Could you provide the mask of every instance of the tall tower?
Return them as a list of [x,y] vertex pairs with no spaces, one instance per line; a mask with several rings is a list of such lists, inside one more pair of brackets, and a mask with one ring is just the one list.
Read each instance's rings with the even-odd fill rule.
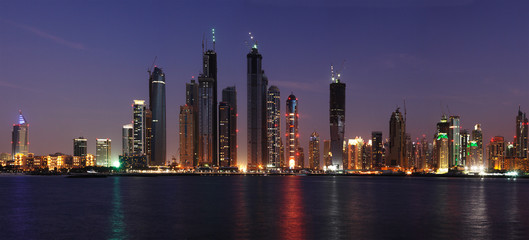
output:
[[219,128],[219,152],[218,150],[219,156],[219,167],[228,167],[231,165],[230,142],[230,122],[231,109],[226,102],[220,102],[218,111],[219,115],[218,130]]
[[267,127],[268,159],[267,168],[278,168],[282,166],[280,152],[281,154],[281,141],[280,124],[281,120],[280,107],[280,92],[278,86],[272,86],[268,89],[267,100],[267,111],[266,115],[267,121]]
[[145,145],[146,137],[146,131],[145,127],[146,123],[146,106],[144,100],[133,100],[133,137],[134,139],[133,154],[140,156],[145,154],[145,150],[146,144]]
[[227,87],[223,89],[222,94],[222,101],[228,105],[230,111],[229,112],[229,151],[230,167],[238,167],[237,158],[237,147],[238,149],[237,140],[237,115],[238,117],[237,110],[237,92],[235,86],[230,86],[232,87]]
[[204,166],[217,166],[216,159],[216,135],[214,132],[217,127],[213,128],[213,124],[216,124],[216,116],[212,115],[216,112],[216,107],[213,94],[214,86],[214,79],[201,75],[198,79],[199,81],[198,94],[198,129],[199,133],[198,138],[198,157],[199,165]]
[[500,170],[504,170],[506,169],[505,162],[505,144],[504,137],[502,136],[496,136],[491,139],[491,140],[488,147],[488,161],[489,169]]
[[165,85],[165,75],[161,69],[155,66],[153,71],[149,73],[150,94],[149,95],[149,108],[151,112],[152,120],[151,129],[152,127],[151,146],[151,157],[149,160],[149,166],[160,166],[166,164],[166,108]]
[[526,114],[521,112],[520,107],[516,119],[516,134],[514,144],[515,157],[521,159],[527,158],[528,156],[528,130],[529,126],[528,119],[526,116]]
[[96,139],[96,165],[100,166],[109,167],[111,166],[111,140],[107,138],[108,139]]
[[450,131],[448,132],[449,152],[450,152],[449,159],[449,167],[453,167],[461,165],[461,147],[460,124],[460,117],[458,116],[450,116],[449,120],[450,126]]
[[408,163],[406,159],[406,125],[404,117],[397,107],[396,112],[393,112],[390,119],[389,146],[389,162],[386,164],[389,166],[394,167],[398,166],[402,168],[409,168]]
[[299,133],[298,126],[299,122],[298,105],[298,100],[295,95],[291,94],[288,98],[286,102],[286,152],[287,156],[286,160],[287,162],[285,165],[292,169],[302,165],[300,161],[300,156],[299,147],[300,149],[299,140]]
[[12,139],[12,157],[13,161],[15,159],[15,155],[20,154],[27,156],[29,152],[29,137],[28,139],[29,131],[29,125],[23,115],[21,111],[19,111],[18,123],[17,124],[13,124]]
[[345,141],[344,143],[345,121],[345,102],[346,98],[345,91],[346,85],[340,81],[340,75],[339,73],[335,79],[333,66],[331,66],[331,73],[330,96],[330,131],[331,141],[332,165],[331,169],[338,170],[343,169],[343,164],[344,159],[343,157],[344,149]]
[[88,156],[87,155],[87,139],[83,137],[78,137],[80,138],[73,139],[74,148],[74,152],[73,156],[84,157]]
[[[219,166],[218,159],[218,129],[217,131],[218,119],[217,106],[218,106],[217,83],[217,54],[215,50],[215,29],[212,29],[212,35],[213,49],[206,49],[203,53],[203,66],[202,81],[204,84],[204,79],[208,79],[208,94],[211,94],[208,97],[209,101],[211,101],[211,108],[207,107],[209,112],[207,114],[209,119],[208,121],[210,126],[208,132],[211,136],[207,138],[211,138],[211,153],[207,156],[208,160],[206,161],[214,166]],[[201,111],[205,109],[206,106],[199,106],[199,119],[201,118],[200,115],[205,113]],[[199,92],[201,87],[204,88],[204,87],[200,82],[201,78],[199,76]],[[202,91],[200,96],[204,98],[204,92]],[[202,124],[201,122],[199,125],[199,131]],[[200,134],[199,132],[199,136],[201,136],[205,133]]]
[[327,167],[332,165],[332,160],[331,155],[332,157],[331,150],[331,141],[329,140],[324,140],[323,145],[324,145],[323,150],[324,148],[323,153],[324,166]]
[[198,85],[193,78],[190,83],[186,83],[186,105],[189,106],[192,112],[193,129],[191,130],[193,131],[192,135],[193,137],[192,142],[193,146],[192,165],[197,166],[199,162],[198,159],[198,138],[199,134],[198,125]]
[[267,161],[267,151],[266,116],[266,97],[268,81],[264,75],[262,68],[262,56],[258,51],[257,44],[254,44],[247,56],[247,127],[248,129],[247,134],[248,148],[247,152],[248,170],[257,170],[260,165]]
[[372,131],[371,141],[372,145],[371,149],[372,157],[372,164],[373,168],[377,169],[381,169],[384,165],[382,156],[383,154],[383,145],[382,132],[378,131],[374,131],[373,133]]
[[477,124],[474,126],[474,130],[472,130],[471,137],[471,157],[470,155],[471,161],[471,166],[480,167],[484,167],[483,156],[483,136],[481,126],[481,124]]
[[180,147],[179,145],[180,163],[184,168],[190,168],[194,167],[195,141],[194,128],[195,130],[195,118],[193,106],[187,105],[180,106],[179,123],[179,139]]
[[309,165],[312,170],[319,170],[320,168],[320,140],[319,135],[317,132],[313,132],[310,137],[309,140]]
[[439,172],[447,172],[449,168],[449,151],[448,134],[450,130],[450,124],[447,118],[444,114],[440,121],[437,125],[437,130],[436,134],[434,138],[434,154],[435,168],[437,168]]
[[128,156],[133,155],[134,151],[134,137],[133,124],[127,124],[122,126],[122,156]]

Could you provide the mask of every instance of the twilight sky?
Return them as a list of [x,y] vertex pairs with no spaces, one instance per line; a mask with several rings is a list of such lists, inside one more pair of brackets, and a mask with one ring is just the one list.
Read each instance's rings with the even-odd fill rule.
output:
[[317,131],[322,139],[329,139],[328,108],[330,73],[329,66],[332,62],[339,69],[345,59],[341,80],[347,84],[346,115],[346,138],[362,137],[368,139],[372,131],[382,130],[386,139],[392,111],[406,99],[407,109],[407,128],[413,139],[425,135],[431,140],[435,127],[443,112],[461,116],[462,127],[471,129],[475,123],[482,123],[486,141],[497,134],[512,142],[518,105],[529,113],[529,1],[393,0],[312,0],[159,1],[91,1],[71,0],[21,1],[0,1],[0,141],[0,152],[11,152],[11,132],[20,108],[30,125],[30,152],[41,155],[57,152],[72,154],[72,139],[81,135],[89,139],[89,153],[95,154],[95,138],[112,138],[112,155],[116,160],[121,151],[121,126],[132,121],[132,99],[148,99],[148,68],[157,55],[157,64],[166,72],[168,159],[178,154],[178,112],[185,99],[185,83],[201,71],[201,42],[203,34],[215,27],[217,40],[219,97],[223,87],[236,85],[238,93],[239,160],[246,163],[246,61],[248,32],[252,32],[258,41],[265,71],[271,83],[280,87],[283,111],[287,97],[292,91],[299,100],[301,146],[308,149],[308,137],[312,131]]

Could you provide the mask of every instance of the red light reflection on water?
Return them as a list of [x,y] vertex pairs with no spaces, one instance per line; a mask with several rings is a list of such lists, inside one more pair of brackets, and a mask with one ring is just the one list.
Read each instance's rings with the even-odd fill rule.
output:
[[280,216],[279,220],[280,230],[280,234],[281,238],[286,239],[304,239],[306,236],[306,232],[304,218],[305,218],[304,214],[303,197],[301,187],[301,178],[295,176],[285,177],[285,182],[282,187],[281,191],[282,191],[281,195],[283,196],[282,202],[280,205]]

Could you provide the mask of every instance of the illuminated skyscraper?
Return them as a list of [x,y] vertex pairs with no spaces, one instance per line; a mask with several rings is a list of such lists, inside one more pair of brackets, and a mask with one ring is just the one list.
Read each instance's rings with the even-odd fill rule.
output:
[[213,98],[214,83],[214,79],[201,75],[199,78],[199,85],[198,89],[199,93],[198,102],[198,129],[199,133],[198,138],[198,158],[200,166],[212,166],[216,165],[215,158],[217,150],[215,149],[216,145],[214,142],[216,142],[214,131],[217,127],[213,128],[213,124],[216,124],[216,116],[212,115],[217,112],[212,110],[217,107]]
[[354,139],[350,139],[348,140],[347,151],[346,159],[347,159],[346,163],[344,163],[344,168],[351,170],[357,169],[361,169],[363,168],[362,163],[363,156],[362,155],[362,149],[364,145],[364,141],[361,137],[357,137]]
[[465,166],[470,166],[467,158],[469,154],[470,142],[471,136],[468,131],[467,129],[462,129],[460,132],[460,153],[461,151],[460,165]]
[[435,164],[434,165],[438,170],[438,172],[447,172],[449,168],[449,152],[448,133],[450,130],[450,124],[447,118],[444,114],[440,121],[437,125],[437,131],[434,137],[434,160]]
[[21,111],[19,111],[18,123],[17,124],[13,124],[12,139],[12,158],[15,159],[16,154],[22,154],[26,156],[28,155],[29,151],[29,125],[23,115]]
[[319,170],[320,168],[320,142],[319,135],[317,132],[313,132],[310,137],[309,140],[309,165],[312,170]]
[[267,111],[266,115],[267,119],[267,127],[268,159],[267,168],[277,168],[281,167],[281,145],[280,120],[281,116],[280,109],[280,93],[279,89],[275,86],[271,86],[268,90],[267,97]]
[[526,116],[526,114],[521,112],[520,107],[516,119],[516,134],[514,142],[514,145],[515,157],[520,159],[524,159],[528,157],[528,130],[529,126],[528,119]]
[[133,155],[134,151],[134,137],[133,124],[127,124],[122,126],[122,155],[125,156]]
[[161,69],[157,67],[154,67],[154,71],[150,72],[149,81],[150,91],[149,98],[150,110],[152,114],[152,122],[151,153],[151,157],[149,160],[149,166],[160,166],[166,164],[166,108],[165,85],[165,75]]
[[108,139],[96,139],[96,165],[98,166],[102,166],[107,167],[111,166],[111,140],[107,138]]
[[372,140],[368,140],[362,147],[361,151],[362,153],[362,169],[366,170],[370,170],[373,169],[373,163],[372,144]]
[[286,156],[286,160],[288,161],[285,165],[292,169],[297,167],[301,165],[299,159],[300,154],[299,151],[300,146],[299,143],[299,135],[298,126],[299,122],[298,105],[298,100],[295,95],[291,94],[288,98],[286,102]]
[[488,147],[488,165],[489,169],[500,170],[505,170],[505,144],[504,137],[502,136],[496,136],[491,139],[491,140]]
[[383,145],[382,132],[378,131],[374,131],[371,136],[372,148],[371,153],[372,151],[372,164],[373,168],[378,169],[382,168],[384,166],[383,157]]
[[474,126],[474,130],[472,130],[471,137],[471,143],[470,141],[471,150],[470,155],[471,161],[470,165],[476,167],[486,167],[484,166],[483,157],[483,137],[481,128],[481,124],[477,124]]
[[345,127],[345,103],[346,97],[345,93],[346,85],[340,81],[340,75],[339,73],[335,79],[334,73],[333,66],[331,66],[330,103],[329,109],[330,113],[330,126],[331,148],[331,152],[332,164],[331,169],[338,170],[343,169],[343,163],[344,159],[343,156],[345,145],[344,137]]
[[247,55],[247,129],[248,127],[247,136],[248,145],[247,154],[248,170],[256,170],[259,166],[267,162],[267,141],[266,122],[266,97],[268,81],[262,69],[262,55],[258,53],[257,44],[255,44]]
[[222,94],[222,101],[226,103],[229,107],[229,146],[229,160],[230,158],[229,167],[238,167],[237,156],[237,147],[238,149],[237,140],[237,115],[238,117],[237,108],[237,92],[235,86],[230,86],[232,87],[227,87],[223,89]]
[[231,126],[230,122],[231,110],[230,106],[225,102],[220,102],[219,105],[219,128],[218,126],[219,132],[219,167],[228,167],[232,166],[231,151],[230,147],[231,147],[230,141],[231,139],[230,131]]
[[409,167],[406,157],[406,127],[405,118],[399,110],[398,107],[395,112],[392,113],[390,120],[389,133],[390,137],[389,142],[389,153],[387,165],[391,167],[395,167],[398,166],[405,169]]
[[145,154],[146,140],[146,106],[144,100],[133,100],[133,136],[134,140],[133,145],[133,154],[140,156]]
[[327,167],[332,165],[332,159],[331,154],[332,156],[331,149],[331,141],[329,140],[324,140],[323,144],[324,146],[323,154],[324,166]]
[[83,157],[87,156],[87,139],[83,137],[78,137],[80,138],[73,139],[74,151],[74,152],[73,156],[82,157]]
[[179,149],[180,157],[180,162],[181,166],[187,168],[191,168],[195,166],[194,156],[195,152],[195,127],[195,114],[193,106],[185,104],[187,105],[180,106],[179,123],[179,141],[180,145]]
[[450,131],[448,132],[449,152],[450,150],[449,161],[449,167],[453,167],[461,165],[461,147],[460,124],[460,117],[458,116],[450,116],[449,120],[450,126]]
[[190,83],[186,83],[186,105],[190,107],[192,111],[193,119],[192,118],[193,124],[192,134],[193,136],[193,152],[192,159],[193,157],[192,164],[193,166],[197,166],[199,162],[198,159],[198,138],[199,134],[198,127],[198,85],[193,78]]

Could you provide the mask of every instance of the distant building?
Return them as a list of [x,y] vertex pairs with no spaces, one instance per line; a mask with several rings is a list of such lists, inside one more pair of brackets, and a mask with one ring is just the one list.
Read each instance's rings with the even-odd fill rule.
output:
[[190,83],[186,83],[186,105],[191,107],[193,117],[192,122],[193,120],[193,152],[192,159],[193,157],[192,165],[197,167],[199,163],[198,158],[198,138],[199,134],[198,125],[198,96],[199,98],[198,89],[198,82],[197,84],[193,78]]
[[448,172],[449,166],[449,155],[450,155],[448,139],[448,133],[450,130],[450,125],[446,116],[443,115],[440,121],[437,125],[437,131],[434,137],[434,162],[433,167],[442,173],[444,172]]
[[304,168],[305,168],[304,148],[303,147],[299,147],[297,152],[299,153],[298,160],[297,164],[298,162],[297,168],[303,169]]
[[386,164],[390,167],[396,167],[405,168],[405,169],[409,167],[407,161],[406,156],[406,126],[405,119],[398,107],[395,112],[393,112],[390,119],[389,146],[389,153],[388,160],[389,160]]
[[96,165],[99,166],[110,167],[111,165],[111,140],[107,138],[108,139],[96,139]]
[[229,117],[228,121],[229,125],[229,145],[228,143],[229,149],[229,160],[230,158],[229,165],[231,167],[238,167],[237,156],[237,147],[238,149],[237,136],[238,132],[237,127],[237,119],[238,115],[237,110],[237,92],[235,86],[230,86],[232,87],[227,87],[222,90],[222,101],[228,105],[229,109]]
[[384,165],[383,158],[383,145],[382,132],[378,131],[374,131],[371,135],[372,148],[371,153],[372,151],[372,160],[373,168],[377,169],[381,169]]
[[145,150],[147,138],[146,133],[146,106],[144,100],[134,100],[133,103],[133,154],[138,155],[145,155]]
[[285,165],[292,169],[301,166],[300,155],[299,148],[300,150],[299,139],[299,127],[298,129],[299,121],[298,104],[298,100],[295,95],[291,94],[288,98],[286,102],[286,147],[287,161],[288,161]]
[[449,127],[450,129],[448,133],[449,151],[450,151],[449,160],[449,166],[450,168],[462,165],[461,162],[461,147],[460,124],[460,117],[458,116],[450,116],[449,121]]
[[323,152],[323,156],[324,166],[327,167],[332,165],[331,141],[329,140],[324,140],[323,145],[324,145]]
[[81,157],[85,157],[87,154],[87,139],[83,137],[78,137],[80,138],[73,139],[74,151],[73,157],[74,156]]
[[127,124],[122,126],[122,155],[124,156],[133,155],[134,153],[134,131],[133,124]]
[[13,161],[18,153],[27,156],[29,152],[29,125],[26,120],[22,114],[20,110],[17,124],[13,124],[12,139],[12,153]]
[[373,169],[373,165],[372,140],[368,140],[362,147],[361,152],[362,150],[362,157],[361,161],[362,169],[366,170],[370,170]]
[[364,146],[364,142],[362,138],[360,137],[356,137],[353,139],[349,139],[348,141],[346,158],[347,160],[344,164],[344,169],[354,170],[358,170],[363,169],[363,152],[362,150]]
[[166,164],[166,114],[165,75],[161,69],[155,66],[153,71],[149,73],[149,107],[151,114],[151,140],[149,165],[154,166],[161,166]]
[[216,124],[217,118],[212,114],[218,112],[213,110],[216,107],[213,93],[215,85],[215,79],[202,75],[198,79],[199,83],[198,114],[198,129],[199,133],[198,138],[198,158],[200,166],[207,166],[211,167],[217,164],[216,159],[217,150],[216,147],[216,132],[213,131],[218,127],[212,128],[213,124]]
[[471,134],[470,149],[470,167],[474,166],[475,168],[484,167],[483,156],[483,136],[481,126],[481,124],[476,124],[474,127],[474,131],[473,129]]
[[488,147],[488,168],[492,170],[492,169],[497,170],[504,170],[506,169],[505,162],[505,149],[506,151],[504,137],[502,136],[496,136],[491,139],[491,140]]
[[319,170],[320,168],[320,142],[319,135],[317,132],[313,132],[310,137],[309,140],[309,165],[312,170]]
[[526,116],[526,114],[521,112],[520,107],[516,119],[516,134],[514,142],[514,149],[516,158],[521,159],[526,159],[528,156],[528,132],[529,126],[528,119]]
[[345,141],[344,137],[345,129],[345,104],[346,96],[345,94],[346,84],[340,81],[340,74],[335,77],[332,65],[331,68],[330,100],[329,104],[330,118],[331,155],[332,161],[332,165],[331,169],[338,170],[343,169],[343,163],[344,159],[343,155],[345,147]]
[[186,168],[190,168],[194,167],[196,162],[194,160],[195,152],[195,116],[194,114],[195,112],[192,105],[187,105],[180,106],[179,123],[179,140],[180,148],[179,146],[180,158],[180,163],[182,167]]
[[267,119],[267,143],[268,159],[267,168],[279,168],[283,165],[281,162],[281,136],[280,129],[281,125],[280,100],[280,93],[279,89],[275,86],[271,86],[268,90],[267,95],[267,105],[266,103],[267,113],[266,115]]
[[[218,81],[217,76],[217,54],[215,50],[215,39],[213,36],[213,42],[212,49],[203,49],[202,63],[203,69],[202,74],[199,78],[199,116],[199,131],[204,131],[205,118],[201,117],[202,114],[206,114],[204,111],[209,110],[207,113],[207,118],[212,119],[208,121],[211,130],[205,132],[199,133],[199,142],[202,135],[202,144],[211,137],[211,154],[203,155],[202,161],[205,163],[212,164],[209,166],[219,166],[218,151],[218,140],[219,142],[218,133],[218,89],[217,85]],[[202,153],[206,154],[206,150],[209,151],[209,147],[202,149]],[[207,86],[204,86],[204,79],[207,79]],[[212,29],[213,35],[214,37],[214,29]],[[211,107],[206,105],[211,103]],[[211,136],[206,138],[206,135],[210,135]],[[202,77],[202,84],[200,83]],[[201,150],[200,145],[199,146],[199,150]]]
[[231,152],[230,148],[231,146],[230,142],[231,138],[230,123],[231,109],[229,105],[225,102],[220,102],[218,111],[219,117],[218,125],[219,133],[219,152],[218,150],[219,156],[219,167],[229,167],[232,165]]
[[471,136],[467,129],[462,129],[460,132],[460,153],[461,151],[460,158],[460,165],[463,166],[470,167],[469,161],[468,160],[469,150],[470,146]]

